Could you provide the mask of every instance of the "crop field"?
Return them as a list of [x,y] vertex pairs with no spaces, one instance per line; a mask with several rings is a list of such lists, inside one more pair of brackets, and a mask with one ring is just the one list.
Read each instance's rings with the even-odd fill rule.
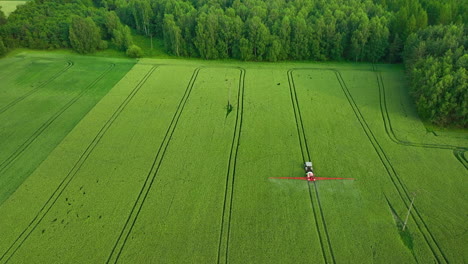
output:
[[[359,263],[468,263],[466,227],[468,153],[468,132],[429,131],[418,118],[410,99],[401,66],[342,63],[257,63],[140,59],[139,61],[42,53],[25,53],[0,60],[0,263]],[[269,178],[271,177],[304,177],[303,162],[312,160],[317,177],[347,177],[355,180],[306,181]],[[407,225],[401,230],[410,208]]]
[[10,14],[14,11],[16,10],[17,6],[21,5],[26,3],[27,1],[8,0],[4,0],[6,1],[0,1],[0,5],[1,9],[8,18],[9,13]]

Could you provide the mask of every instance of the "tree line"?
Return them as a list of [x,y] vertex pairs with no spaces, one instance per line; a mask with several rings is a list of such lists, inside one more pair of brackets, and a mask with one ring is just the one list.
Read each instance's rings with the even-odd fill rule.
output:
[[206,59],[215,59],[234,58],[244,60],[266,61],[289,60],[332,60],[401,62],[404,44],[408,36],[429,25],[435,24],[466,23],[467,5],[455,0],[440,1],[432,0],[271,0],[134,0],[94,0],[97,6],[116,11],[123,22],[146,36],[163,38],[168,52],[178,56],[200,57]]
[[3,20],[4,14],[0,10],[0,54],[3,47],[7,48],[24,47],[35,49],[46,49],[71,48],[81,54],[90,53],[110,47],[124,51],[134,49],[130,28],[126,25],[122,24],[120,19],[115,12],[107,10],[103,8],[96,8],[92,2],[80,1],[54,0],[52,1],[40,0],[34,0],[22,5],[18,6],[17,10],[10,14],[8,18]]
[[[100,0],[96,4],[115,10],[123,21],[145,35],[163,38],[168,52],[178,56],[200,57],[206,59],[215,59],[234,58],[244,60],[267,61],[290,60],[334,60],[379,61],[385,58],[389,47],[391,14],[380,5],[371,1],[349,0],[322,1],[248,0],[223,1],[149,0],[122,1]],[[397,52],[402,49],[402,42],[398,42],[399,47],[391,49]]]
[[[110,46],[119,50],[127,50],[132,44],[130,28],[143,35],[163,39],[168,52],[177,56],[187,56],[208,59],[219,59],[230,58],[261,61],[296,60],[338,60],[379,62],[400,62],[405,41],[410,34],[433,24],[466,23],[468,10],[467,4],[461,4],[456,0],[438,1],[432,0],[230,0],[34,0],[20,7],[3,22],[0,14],[0,36],[5,47],[21,46],[41,49],[72,48],[81,53],[90,52]],[[89,38],[80,38],[89,34]]]

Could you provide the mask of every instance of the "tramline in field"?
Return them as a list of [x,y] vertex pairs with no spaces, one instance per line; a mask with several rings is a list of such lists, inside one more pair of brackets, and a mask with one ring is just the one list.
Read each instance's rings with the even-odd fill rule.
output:
[[[170,262],[225,263],[343,263],[351,262],[366,263],[463,263],[466,256],[462,248],[465,243],[463,219],[467,204],[464,160],[468,137],[437,137],[428,135],[406,101],[402,68],[380,65],[378,74],[367,64],[275,64],[143,59],[138,62],[128,60],[48,54],[0,59],[0,94],[0,135],[0,202],[0,263],[150,263],[165,260]],[[269,178],[300,180],[308,182],[258,180],[266,170]],[[460,150],[457,157],[452,154],[453,148],[428,148],[433,144],[455,146]],[[431,163],[441,167],[442,177],[431,174]],[[186,177],[178,178],[181,160],[185,161]],[[432,200],[432,192],[438,192],[443,199]],[[411,193],[421,189],[415,201]],[[359,182],[347,177],[355,175],[359,175]],[[322,180],[345,180],[338,182],[316,182]],[[226,100],[232,104],[232,109],[226,109]]]

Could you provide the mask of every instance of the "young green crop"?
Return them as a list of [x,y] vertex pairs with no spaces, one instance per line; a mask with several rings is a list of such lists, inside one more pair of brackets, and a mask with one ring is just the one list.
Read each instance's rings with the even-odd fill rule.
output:
[[[463,262],[465,239],[463,235],[466,200],[464,180],[466,169],[451,148],[428,148],[430,144],[466,147],[466,133],[436,135],[426,132],[410,103],[400,67],[379,65],[376,72],[370,64],[341,64],[283,63],[279,64],[142,59],[116,84],[123,74],[132,64],[125,60],[56,55],[49,54],[38,59],[28,55],[0,60],[0,76],[1,92],[8,96],[0,105],[4,107],[39,86],[37,90],[15,103],[0,115],[0,132],[10,136],[1,143],[9,150],[0,153],[6,159],[37,131],[41,132],[12,164],[0,186],[8,186],[7,178],[20,187],[8,187],[11,194],[0,206],[0,262],[74,262],[78,263],[159,262],[339,263],[344,262],[375,263],[396,262]],[[308,181],[269,179],[269,177],[300,177],[304,175],[303,164],[310,157],[317,177],[350,177],[355,181]],[[400,231],[412,198],[414,202],[405,231]],[[48,62],[46,67],[36,67],[32,62]],[[227,101],[234,107],[227,113]],[[10,70],[8,61],[18,70]]]
[[[193,83],[193,87],[184,108],[174,133],[171,138],[159,169],[155,175],[155,181],[119,259],[124,262],[152,262],[162,259],[169,259],[175,262],[192,262],[208,263],[216,262],[221,229],[223,213],[228,165],[235,154],[230,156],[236,124],[236,112],[239,106],[237,98],[241,69],[217,67],[213,68],[201,68]],[[229,85],[233,93],[231,97],[235,109],[232,114],[226,116],[224,107],[228,97]],[[156,241],[153,237],[160,237]]]
[[[386,100],[389,118],[396,136],[404,141],[400,143],[391,140],[391,133],[384,129],[385,125],[382,114],[387,114],[379,101],[379,88],[375,72],[343,72],[343,76],[355,100],[386,153],[396,172],[395,176],[402,184],[406,190],[407,206],[410,197],[415,197],[415,209],[409,222],[413,227],[411,232],[415,237],[419,229],[423,230],[423,234],[439,257],[441,262],[463,262],[463,256],[458,255],[465,242],[461,234],[463,227],[463,210],[455,209],[464,207],[468,198],[464,191],[467,187],[463,184],[466,174],[466,170],[462,163],[457,160],[450,146],[468,147],[467,142],[463,137],[437,137],[432,133],[426,133],[423,125],[414,113],[413,106],[407,103],[408,92],[397,85],[403,84],[397,75],[402,73],[400,69],[393,67],[378,67],[382,70],[383,82],[385,88]],[[421,253],[422,260],[430,262],[425,253]],[[400,216],[406,215],[406,209],[402,208],[399,212]],[[404,142],[410,142],[416,145],[405,145]]]
[[[113,63],[120,61],[104,60],[96,60],[91,64],[90,59],[74,57],[68,60],[64,59],[60,60],[37,57],[28,57],[21,59],[17,58],[5,59],[12,62],[6,68],[1,68],[4,72],[0,80],[2,84],[0,104],[0,145],[2,149],[0,153],[0,204],[8,198],[60,142],[113,85],[128,71],[132,64],[127,62]],[[80,74],[84,71],[88,72],[84,75]]]
[[246,262],[251,263],[266,263],[270,262],[285,263],[300,263],[306,261],[319,263],[323,261],[319,239],[307,189],[307,182],[303,181],[281,180],[270,180],[269,177],[283,177],[304,176],[303,165],[291,102],[287,76],[284,68],[274,69],[248,68],[246,75],[244,118],[238,162],[236,170],[233,193],[232,213],[227,262],[234,263]]

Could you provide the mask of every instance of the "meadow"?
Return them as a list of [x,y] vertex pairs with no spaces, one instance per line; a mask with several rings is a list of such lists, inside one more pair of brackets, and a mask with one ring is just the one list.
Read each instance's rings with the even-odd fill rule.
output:
[[[343,63],[265,63],[168,59],[116,59],[33,52],[0,59],[0,263],[151,263],[155,262],[194,263],[462,263],[467,261],[466,213],[468,197],[466,191],[468,136],[467,131],[443,132],[427,129],[419,119],[409,96],[402,66]],[[314,171],[318,177],[349,177],[355,180],[304,181],[269,178],[304,176],[303,163],[310,160],[314,163]],[[402,227],[409,208],[410,214],[404,232]]]

